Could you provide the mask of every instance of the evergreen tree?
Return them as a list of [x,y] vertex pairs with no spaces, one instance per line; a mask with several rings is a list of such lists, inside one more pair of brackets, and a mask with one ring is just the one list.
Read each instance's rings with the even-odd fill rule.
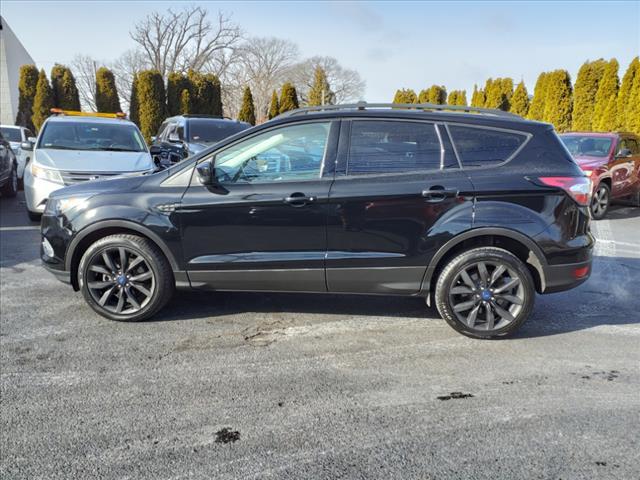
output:
[[635,103],[635,111],[632,93],[634,81],[640,74],[640,57],[636,56],[632,61],[626,71],[622,81],[618,96],[618,114],[619,120],[617,128],[625,130],[634,131],[632,126],[634,116],[640,119],[640,111]]
[[474,88],[471,101],[471,106],[474,107],[483,107],[485,102],[485,94],[484,90],[480,89],[478,89],[477,85],[474,84]]
[[511,98],[510,105],[510,112],[524,117],[527,115],[529,108],[529,99],[527,90],[525,85],[522,80],[517,86]]
[[78,90],[77,88],[75,79],[70,69],[66,68],[64,72],[58,88],[58,101],[57,106],[62,109],[76,111],[80,111],[81,107]]
[[579,70],[574,89],[574,101],[573,110],[572,129],[576,131],[591,131],[593,127],[593,116],[595,104],[595,100],[600,80],[603,74],[604,68],[607,62],[601,59],[590,62],[588,61],[583,64]]
[[53,99],[53,93],[45,73],[44,70],[40,70],[39,74],[34,98],[32,114],[32,120],[36,131],[38,131],[44,122],[51,114],[51,110],[54,106]]
[[308,102],[309,106],[329,105],[335,103],[335,95],[331,90],[324,70],[318,66],[315,71],[314,76],[314,81],[308,95]]
[[278,96],[276,91],[274,90],[272,94],[268,115],[268,120],[275,118],[279,113],[279,108],[280,108]]
[[486,97],[484,106],[488,108],[499,109],[506,111],[508,111],[510,107],[510,100],[513,93],[513,80],[510,78],[496,78],[495,80],[491,79],[487,80],[485,88],[485,93]]
[[130,98],[129,107],[129,119],[137,125],[140,126],[139,109],[138,92],[137,94],[138,84],[138,74],[135,72],[132,82]]
[[282,87],[280,99],[280,113],[282,113],[299,108],[298,98],[296,90],[294,86],[290,83],[286,82]]
[[546,82],[546,94],[543,120],[552,124],[558,132],[564,132],[570,130],[571,126],[572,104],[572,86],[569,73],[565,70],[556,70],[549,73]]
[[105,67],[100,67],[96,73],[96,91],[95,95],[97,112],[116,113],[121,112],[120,104],[114,76],[112,72]]
[[25,127],[33,131],[35,130],[32,120],[34,99],[36,91],[39,75],[37,68],[33,65],[21,65],[18,88],[19,92],[18,110],[15,123],[16,125]]
[[613,59],[605,65],[602,76],[598,86],[598,90],[596,94],[592,128],[596,131],[611,131],[615,129],[618,123],[617,116],[617,101],[619,85],[618,69],[619,65],[616,59]]
[[625,109],[626,126],[625,128],[639,135],[640,135],[640,65],[638,65],[631,89],[629,101]]
[[414,90],[410,89],[400,89],[402,90],[397,90],[392,103],[405,104],[412,104],[418,102],[418,98]]
[[549,72],[542,72],[538,77],[534,90],[534,95],[529,107],[528,116],[529,119],[541,121],[543,119],[545,110],[546,100],[547,80],[549,76]]
[[139,123],[141,131],[146,141],[150,143],[150,138],[156,134],[161,124],[165,117],[166,98],[163,78],[159,72],[155,70],[139,71],[136,92],[137,90],[139,118]]
[[192,105],[191,96],[190,92],[188,88],[184,88],[180,95],[180,108],[178,114],[185,115],[183,114],[188,114],[192,113]]
[[251,91],[248,85],[244,90],[243,96],[242,103],[238,116],[238,120],[249,123],[251,125],[255,125],[256,120],[255,113],[255,108]]
[[192,90],[191,82],[189,78],[181,73],[177,72],[171,72],[167,78],[167,88],[166,92],[167,98],[167,112],[168,116],[175,116],[180,114],[182,110],[182,98],[184,90]]

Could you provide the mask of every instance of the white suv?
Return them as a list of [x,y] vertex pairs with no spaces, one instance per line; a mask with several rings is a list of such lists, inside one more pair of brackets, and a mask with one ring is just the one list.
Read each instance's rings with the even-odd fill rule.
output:
[[25,172],[24,185],[26,202],[29,218],[33,221],[39,220],[50,194],[59,189],[82,182],[107,178],[119,175],[133,176],[153,172],[155,166],[146,144],[137,126],[132,122],[114,115],[107,119],[107,114],[82,114],[78,112],[65,112],[65,114],[49,117],[42,126],[34,149],[30,166]]
[[0,130],[4,138],[9,142],[17,160],[17,172],[19,185],[22,185],[25,168],[31,157],[33,148],[33,143],[35,143],[35,136],[29,129],[20,126],[6,125],[0,125]]

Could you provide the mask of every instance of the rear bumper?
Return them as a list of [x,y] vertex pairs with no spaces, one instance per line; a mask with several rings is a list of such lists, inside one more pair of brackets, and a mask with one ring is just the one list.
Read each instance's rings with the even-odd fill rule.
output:
[[557,265],[547,265],[545,268],[545,286],[543,294],[561,292],[577,287],[586,281],[591,276],[592,261],[588,260],[583,262]]

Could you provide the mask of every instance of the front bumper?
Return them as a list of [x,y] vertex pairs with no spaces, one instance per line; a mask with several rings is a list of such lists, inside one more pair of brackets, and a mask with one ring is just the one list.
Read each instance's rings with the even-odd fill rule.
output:
[[44,211],[47,199],[54,192],[65,187],[63,184],[55,183],[50,181],[34,177],[26,168],[24,178],[24,186],[25,198],[28,210],[35,213],[41,213]]

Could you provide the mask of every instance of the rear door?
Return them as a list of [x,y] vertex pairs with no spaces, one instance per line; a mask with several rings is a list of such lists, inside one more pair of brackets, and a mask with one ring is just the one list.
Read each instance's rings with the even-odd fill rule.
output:
[[473,193],[471,183],[459,166],[444,128],[434,123],[408,120],[358,118],[344,121],[341,130],[337,171],[329,196],[326,269],[328,290],[334,292],[415,294],[419,292],[426,268],[436,251],[456,233],[471,227]]

